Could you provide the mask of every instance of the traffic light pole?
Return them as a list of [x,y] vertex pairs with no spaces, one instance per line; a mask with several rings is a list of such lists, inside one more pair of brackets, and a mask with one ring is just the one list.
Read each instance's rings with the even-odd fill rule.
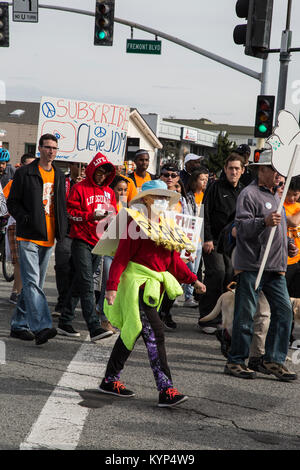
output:
[[290,24],[291,12],[292,0],[288,0],[287,13],[286,23],[286,27],[282,34],[280,53],[280,71],[279,76],[277,97],[276,112],[276,118],[277,118],[279,111],[284,109],[285,107],[286,94],[288,74],[288,66],[291,59],[290,49],[292,33],[290,30]]
[[[121,19],[115,17],[114,20],[117,23],[121,24],[153,34],[155,36],[160,37],[169,41],[177,44],[190,50],[222,64],[258,80],[261,82],[263,81],[263,72],[260,73],[243,66],[201,48],[178,38],[165,33],[146,26]],[[55,10],[75,13],[94,17],[95,13],[83,10],[64,7],[48,5],[43,5],[39,4],[39,8]]]

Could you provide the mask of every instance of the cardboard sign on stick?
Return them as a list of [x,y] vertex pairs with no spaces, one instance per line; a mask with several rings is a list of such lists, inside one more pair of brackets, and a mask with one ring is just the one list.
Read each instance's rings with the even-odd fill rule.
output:
[[58,150],[56,160],[68,162],[89,163],[98,152],[104,153],[109,161],[116,165],[123,163],[125,153],[130,110],[129,106],[99,103],[51,97],[41,97],[37,142],[37,155],[39,158],[38,146],[38,142],[41,135],[48,133],[55,135],[58,140]]
[[[181,251],[185,249],[191,252],[195,252],[195,246],[186,235],[182,228],[178,226],[174,220],[161,216],[159,222],[149,220],[145,215],[138,211],[133,209],[122,209],[111,221],[105,231],[101,233],[101,228],[97,232],[101,238],[92,251],[93,254],[102,255],[114,256],[121,238],[127,234],[125,230],[128,222],[128,216],[132,218],[134,223],[128,225],[128,232],[131,239],[146,238],[150,238],[156,243],[172,250]],[[137,225],[140,230],[136,230]]]

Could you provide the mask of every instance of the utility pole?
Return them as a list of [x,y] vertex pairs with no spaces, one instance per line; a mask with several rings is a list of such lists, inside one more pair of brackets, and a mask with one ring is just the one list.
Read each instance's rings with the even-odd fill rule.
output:
[[290,24],[291,14],[292,0],[288,0],[287,12],[286,23],[286,28],[282,33],[280,53],[280,71],[279,76],[277,97],[276,114],[276,118],[277,118],[279,111],[285,108],[286,92],[287,86],[288,70],[288,66],[291,59],[290,48],[292,36],[292,32],[290,30]]

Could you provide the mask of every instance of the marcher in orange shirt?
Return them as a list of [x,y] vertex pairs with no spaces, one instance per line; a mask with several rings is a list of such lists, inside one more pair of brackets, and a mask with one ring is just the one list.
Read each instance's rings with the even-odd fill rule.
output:
[[49,260],[54,242],[55,237],[59,240],[64,239],[67,229],[67,221],[65,187],[65,177],[62,171],[53,164],[58,148],[58,140],[53,134],[45,134],[40,138],[38,148],[41,158],[34,160],[31,164],[23,166],[16,171],[7,202],[8,211],[16,220],[16,232],[19,249],[21,277],[23,286],[11,323],[11,336],[23,340],[35,340],[37,345],[45,343],[57,334],[57,330],[52,327],[52,319],[43,287]]
[[127,198],[127,203],[129,203],[133,197],[135,197],[138,191],[133,180],[127,176],[123,174],[124,165],[117,165],[115,166],[116,172],[116,176],[120,176],[125,180],[127,181],[127,192],[126,194]]
[[137,189],[137,192],[140,192],[142,186],[145,182],[150,181],[155,178],[147,170],[149,166],[150,158],[149,153],[143,149],[139,149],[135,154],[134,160],[136,167],[135,171],[129,174],[128,173],[128,177],[132,179]]
[[300,198],[300,176],[292,178],[284,204],[287,219],[288,231],[288,237],[291,238],[299,250],[295,257],[288,257],[288,265],[286,275],[287,285],[290,297],[300,298],[300,203],[296,201]]

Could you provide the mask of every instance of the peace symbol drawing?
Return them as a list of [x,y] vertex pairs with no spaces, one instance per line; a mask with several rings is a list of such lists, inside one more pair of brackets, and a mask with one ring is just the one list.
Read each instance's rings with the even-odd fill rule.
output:
[[45,102],[42,106],[42,111],[45,117],[48,118],[53,118],[55,116],[56,112],[56,110],[53,104],[49,102]]

